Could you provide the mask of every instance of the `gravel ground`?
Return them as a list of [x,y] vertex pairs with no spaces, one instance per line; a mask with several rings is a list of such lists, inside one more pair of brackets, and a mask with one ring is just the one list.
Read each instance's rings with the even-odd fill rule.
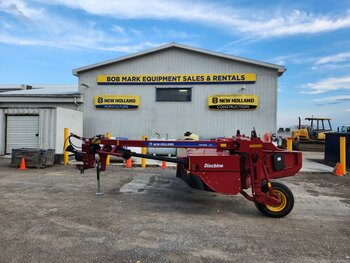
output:
[[274,219],[265,217],[258,212],[253,204],[240,195],[227,196],[191,189],[182,181],[175,177],[175,169],[148,168],[144,170],[140,168],[127,169],[114,166],[102,173],[101,185],[104,195],[96,198],[95,170],[90,170],[82,175],[71,166],[59,166],[43,169],[29,169],[22,171],[9,166],[10,159],[0,159],[0,262],[316,262],[350,262],[350,176],[336,177],[329,174],[304,173],[293,177],[280,180],[290,187],[294,194],[296,202],[293,211],[286,218]]

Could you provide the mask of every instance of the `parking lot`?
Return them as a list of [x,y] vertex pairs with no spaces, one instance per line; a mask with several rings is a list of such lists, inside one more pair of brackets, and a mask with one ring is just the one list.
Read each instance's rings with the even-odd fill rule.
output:
[[175,177],[175,169],[147,168],[136,168],[128,169],[118,166],[111,166],[102,174],[101,183],[103,194],[100,198],[95,196],[96,189],[95,170],[89,170],[82,174],[75,170],[73,164],[66,167],[60,165],[44,169],[28,169],[23,171],[10,167],[10,159],[0,159],[0,262],[318,262],[350,262],[350,176],[336,177],[328,173],[303,173],[280,181],[290,187],[294,194],[295,204],[293,211],[287,217],[280,219],[267,218],[259,213],[252,202],[247,201],[242,195],[226,196],[208,192],[201,192],[188,187],[182,180]]

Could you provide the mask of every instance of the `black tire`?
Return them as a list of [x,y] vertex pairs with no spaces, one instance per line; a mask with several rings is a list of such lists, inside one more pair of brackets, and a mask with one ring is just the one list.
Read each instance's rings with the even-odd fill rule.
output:
[[189,186],[195,189],[200,190],[204,190],[205,188],[204,189],[204,184],[202,180],[198,177],[194,175],[190,175],[189,177],[189,181],[188,182]]
[[[282,202],[279,205],[273,206],[257,203],[255,201],[255,205],[260,212],[267,216],[275,218],[281,218],[289,214],[293,208],[294,204],[294,197],[291,191],[288,187],[281,183],[275,182],[271,182],[272,187],[274,192]],[[263,184],[265,185],[262,185],[262,190],[265,194],[266,193],[268,192],[268,188],[267,184]]]
[[206,188],[206,186],[200,178],[196,176],[191,174],[187,174],[186,170],[185,169],[182,164],[179,164],[178,163],[176,176],[180,178],[186,182],[190,187],[199,190],[205,190]]
[[293,141],[292,144],[292,149],[295,150],[299,150],[299,142],[297,141]]

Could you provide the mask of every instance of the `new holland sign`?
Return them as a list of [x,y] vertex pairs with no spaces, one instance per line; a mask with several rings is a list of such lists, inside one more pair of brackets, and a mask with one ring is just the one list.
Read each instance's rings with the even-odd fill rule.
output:
[[100,109],[138,109],[140,105],[140,100],[139,96],[131,95],[98,95],[94,97],[94,102],[95,108]]
[[258,106],[259,101],[258,100],[258,96],[256,95],[245,94],[243,95],[238,94],[236,95],[233,94],[229,95],[219,95],[209,96],[208,99],[208,108],[210,109],[221,110],[247,110],[256,109]]
[[163,75],[165,74],[155,75],[101,75],[97,76],[97,83],[100,84],[114,85],[123,84],[143,85],[148,84],[155,84],[159,85],[164,84],[228,84],[243,83],[247,84],[256,82],[256,74],[250,73],[234,73],[230,74],[171,74]]

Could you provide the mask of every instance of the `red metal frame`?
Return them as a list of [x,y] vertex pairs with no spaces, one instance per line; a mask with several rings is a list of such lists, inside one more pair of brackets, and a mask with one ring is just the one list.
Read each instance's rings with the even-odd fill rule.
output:
[[[154,159],[151,155],[146,155],[138,154],[128,151],[125,147],[186,148],[190,148],[185,155],[178,158],[159,157],[155,159],[176,162],[183,166],[187,173],[199,177],[211,190],[225,194],[235,194],[240,193],[249,200],[259,203],[271,205],[276,205],[280,202],[272,193],[270,179],[274,179],[291,176],[297,174],[302,165],[302,159],[301,152],[293,151],[288,151],[280,149],[270,142],[264,142],[259,138],[251,138],[238,135],[231,138],[223,138],[201,141],[161,141],[125,140],[108,139],[101,136],[88,139],[83,139],[82,152],[83,156],[82,160],[84,164],[78,165],[79,169],[87,169],[95,167],[95,154],[98,154],[100,159],[100,171],[106,170],[106,163],[107,155],[122,157],[127,159],[133,156]],[[283,167],[278,169],[274,165],[274,161],[273,157],[277,154],[283,158]],[[265,193],[261,190],[263,182],[268,183],[270,194]],[[252,187],[252,195],[250,195],[243,190]]]

